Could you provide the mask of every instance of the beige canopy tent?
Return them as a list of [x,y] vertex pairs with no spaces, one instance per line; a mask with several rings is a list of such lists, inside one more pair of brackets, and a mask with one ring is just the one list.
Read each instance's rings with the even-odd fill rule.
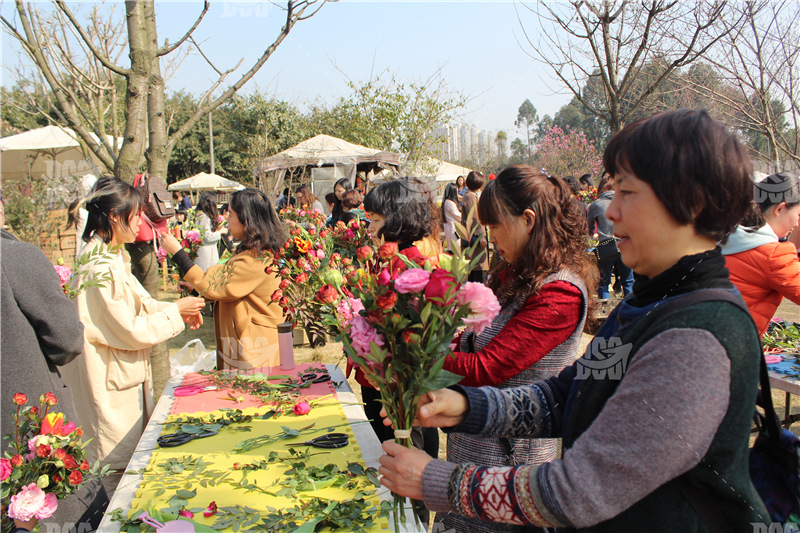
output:
[[440,199],[443,195],[445,186],[449,183],[455,183],[456,179],[460,176],[466,177],[471,171],[471,169],[434,158],[428,158],[426,160],[412,164],[409,169],[408,175],[417,177],[428,184],[435,195]]
[[262,190],[271,190],[275,196],[284,187],[290,187],[302,183],[311,183],[314,194],[322,199],[326,193],[332,191],[334,182],[342,177],[349,178],[355,186],[357,176],[371,182],[381,172],[397,173],[400,165],[400,154],[378,150],[350,143],[338,138],[320,134],[284,151],[262,160],[258,163],[256,170],[256,178]]
[[[14,180],[23,180],[43,176],[51,180],[57,180],[69,177],[79,177],[89,174],[102,175],[104,167],[90,152],[84,152],[73,130],[56,126],[46,126],[0,139],[0,175],[3,181]],[[107,141],[113,144],[113,138],[109,137]],[[117,145],[121,144],[120,138]]]
[[235,181],[224,178],[216,174],[211,174],[203,172],[172,184],[168,186],[168,190],[173,191],[203,191],[207,190],[224,191],[234,191],[243,189],[244,186]]

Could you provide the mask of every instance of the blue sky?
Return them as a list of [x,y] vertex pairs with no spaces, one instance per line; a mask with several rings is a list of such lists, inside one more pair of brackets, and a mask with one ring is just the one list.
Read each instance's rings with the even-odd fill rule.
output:
[[[326,5],[314,18],[299,23],[255,77],[244,87],[243,92],[258,89],[302,107],[319,98],[329,103],[347,93],[347,77],[357,82],[367,80],[372,72],[391,71],[401,80],[424,80],[441,67],[446,85],[471,97],[462,119],[484,129],[505,130],[511,140],[520,134],[513,124],[520,104],[529,97],[541,115],[554,113],[571,98],[564,94],[554,94],[548,86],[555,86],[544,67],[534,62],[520,47],[516,39],[522,35],[513,4],[509,1],[482,2],[342,1]],[[231,68],[243,57],[243,64],[227,80],[234,83],[274,39],[283,21],[282,10],[257,2],[221,0],[212,2],[211,9],[195,33],[197,41],[220,69]],[[189,28],[202,8],[202,2],[190,1],[156,2],[160,43],[167,37],[173,43]],[[215,78],[215,74],[196,53],[187,58],[167,84],[170,90],[184,89],[199,95]],[[3,66],[16,62],[16,47],[9,37],[3,35]],[[7,18],[14,5],[5,1],[0,8]],[[7,73],[3,71],[3,83],[12,83]],[[536,23],[527,16],[528,31]]]

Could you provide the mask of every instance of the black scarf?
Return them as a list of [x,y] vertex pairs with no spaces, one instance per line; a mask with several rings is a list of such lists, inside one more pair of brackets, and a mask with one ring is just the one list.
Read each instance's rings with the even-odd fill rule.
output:
[[725,265],[725,261],[719,246],[714,249],[697,254],[682,257],[676,264],[651,279],[644,276],[638,276],[633,287],[633,298],[628,302],[635,307],[642,307],[666,298],[700,289],[711,288],[730,289],[734,287],[729,278],[729,272]]

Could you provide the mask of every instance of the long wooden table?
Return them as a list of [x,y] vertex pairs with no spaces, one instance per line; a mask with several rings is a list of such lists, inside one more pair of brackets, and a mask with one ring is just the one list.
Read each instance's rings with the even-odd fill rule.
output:
[[[328,363],[327,367],[333,382],[337,384],[336,392],[348,422],[360,448],[365,464],[375,468],[379,468],[379,459],[383,453],[377,438],[369,423],[356,423],[367,421],[366,416],[362,408],[339,367]],[[152,452],[157,446],[156,440],[161,435],[163,428],[160,424],[166,421],[175,399],[174,389],[181,384],[182,376],[178,376],[169,381],[127,467],[127,471],[136,471],[146,468],[150,461]],[[124,476],[110,502],[108,511],[120,507],[124,510],[130,509],[142,479],[142,474],[128,475]],[[97,531],[115,533],[120,531],[120,525],[105,515]],[[403,533],[414,533],[428,531],[418,527],[409,509],[406,514],[406,524]],[[382,500],[392,501],[392,494],[382,487],[377,493]],[[393,521],[389,516],[390,528]]]

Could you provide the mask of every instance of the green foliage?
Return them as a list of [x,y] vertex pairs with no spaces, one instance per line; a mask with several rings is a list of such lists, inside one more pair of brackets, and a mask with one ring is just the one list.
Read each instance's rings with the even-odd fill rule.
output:
[[785,320],[773,319],[770,324],[762,339],[762,345],[765,350],[769,349],[793,353],[800,353],[800,330],[799,325]]

